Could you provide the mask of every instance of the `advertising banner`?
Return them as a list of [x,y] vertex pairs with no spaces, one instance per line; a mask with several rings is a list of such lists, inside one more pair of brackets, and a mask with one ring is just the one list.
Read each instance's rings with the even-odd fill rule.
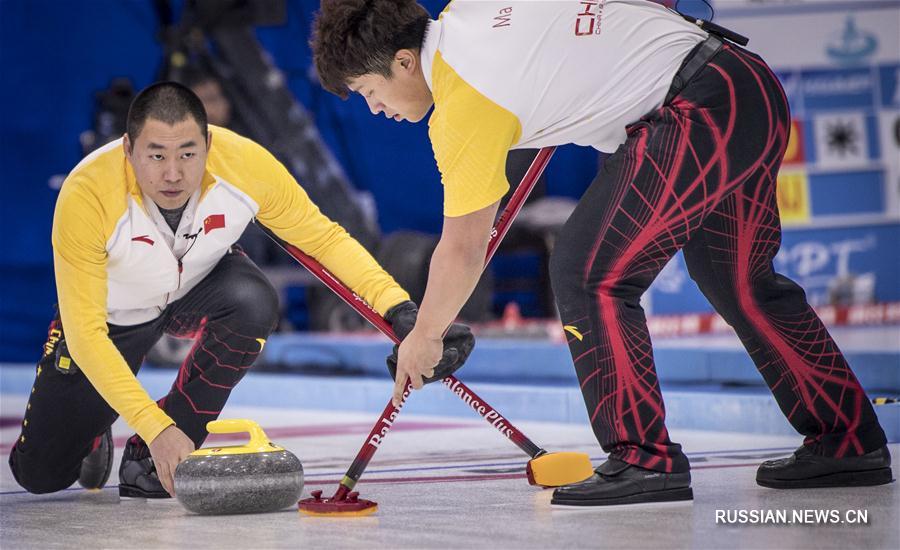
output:
[[877,223],[889,219],[900,219],[900,1],[778,0],[721,0],[713,4],[716,9],[716,22],[750,37],[749,49],[761,55],[772,66],[783,85],[792,111],[792,136],[786,152],[779,185],[790,187],[779,191],[779,202],[786,225],[832,225],[836,219],[851,219],[864,223]]
[[[774,261],[775,270],[800,284],[805,290],[812,305],[900,302],[900,264],[897,260],[900,240],[900,222],[878,225],[813,229],[795,229],[784,232],[781,248]],[[661,315],[713,311],[689,276],[682,256],[680,252],[663,270],[650,288],[652,314]]]

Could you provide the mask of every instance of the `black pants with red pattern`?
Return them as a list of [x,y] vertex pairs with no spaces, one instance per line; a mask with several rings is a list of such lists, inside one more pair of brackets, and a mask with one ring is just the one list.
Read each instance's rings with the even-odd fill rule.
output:
[[551,277],[563,325],[571,327],[566,335],[593,429],[603,449],[613,457],[638,466],[663,472],[684,471],[690,467],[680,445],[671,441],[665,425],[665,409],[656,374],[647,323],[639,299],[675,252],[683,250],[689,273],[719,314],[734,328],[791,424],[816,453],[839,457],[861,455],[887,443],[868,398],[820,319],[808,304],[802,288],[774,271],[772,261],[780,245],[781,230],[776,199],[776,177],[789,135],[789,111],[784,93],[774,74],[758,56],[727,44],[672,101],[627,128],[627,140],[606,162],[559,235],[551,262]]
[[[182,298],[169,305],[158,319],[135,326],[109,325],[109,337],[136,374],[146,354],[164,333],[195,339],[195,344],[179,370],[172,389],[157,403],[199,448],[207,436],[206,423],[217,418],[231,392],[258,356],[264,342],[276,325],[279,311],[277,293],[256,265],[240,252],[225,255],[210,274]],[[9,461],[14,477],[23,488],[34,493],[48,493],[67,488],[78,479],[82,459],[91,451],[95,438],[111,426],[118,416],[76,367],[66,373],[56,368],[57,349],[66,344],[58,316],[49,327],[52,336],[37,367],[37,374],[25,413],[21,435],[12,449]],[[54,341],[61,334],[64,340]]]

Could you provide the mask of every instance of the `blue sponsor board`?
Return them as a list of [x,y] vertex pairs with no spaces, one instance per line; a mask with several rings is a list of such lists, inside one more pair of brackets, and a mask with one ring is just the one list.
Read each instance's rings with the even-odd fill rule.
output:
[[811,203],[811,213],[814,217],[826,215],[844,215],[870,213],[877,214],[883,213],[885,208],[884,201],[883,172],[879,170],[874,171],[840,172],[809,175],[809,187]]
[[669,315],[685,313],[708,312],[714,310],[690,277],[684,259],[683,255],[680,251],[664,268],[650,288],[650,311],[655,315]]
[[[784,231],[781,249],[775,260],[775,268],[777,272],[792,279],[803,287],[812,305],[829,304],[829,293],[839,279],[859,290],[858,295],[866,296],[877,302],[900,301],[900,246],[900,223],[889,224],[823,229],[789,229]],[[689,277],[680,252],[650,288],[651,312],[656,315],[709,312],[713,310]]]
[[880,85],[881,105],[885,107],[891,107],[900,108],[900,65],[895,64],[893,65],[881,65],[878,70]]
[[879,123],[878,118],[874,115],[866,117],[866,128],[869,150],[869,158],[876,162],[881,160],[882,150],[881,142],[879,134]]
[[804,139],[803,140],[803,150],[806,164],[811,166],[815,164],[817,157],[815,145],[815,130],[812,118],[807,118],[801,121]]
[[[860,164],[881,160],[881,146],[879,134],[878,120],[875,115],[856,110],[837,114],[831,113],[823,113],[811,116],[802,122],[804,135],[804,150],[806,162],[811,165],[818,165],[833,169],[859,168]],[[821,131],[817,131],[816,126],[817,122],[822,124]]]
[[874,34],[858,26],[853,15],[849,13],[844,21],[842,30],[832,35],[825,47],[826,54],[835,62],[844,65],[858,65],[864,63],[878,48],[879,44],[878,37]]
[[783,88],[788,101],[791,112],[793,118],[797,118],[801,116],[803,112],[802,93],[802,80],[800,71],[775,71],[776,76],[780,82]]
[[876,89],[875,74],[869,67],[855,69],[825,70],[805,70],[801,72],[803,104],[806,112],[817,110],[843,110],[860,108],[873,109],[875,105],[875,93]]
[[838,277],[850,277],[858,279],[870,278],[874,284],[872,297],[876,302],[895,301],[900,300],[900,249],[897,245],[900,240],[900,224],[892,224],[820,229],[798,229],[785,231],[781,250],[775,261],[776,270],[800,283],[815,304],[827,303],[827,287]]

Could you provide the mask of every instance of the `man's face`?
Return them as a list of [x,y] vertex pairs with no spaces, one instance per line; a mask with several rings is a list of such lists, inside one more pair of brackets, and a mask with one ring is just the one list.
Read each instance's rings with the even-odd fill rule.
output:
[[418,53],[410,50],[399,50],[392,64],[392,78],[386,78],[382,75],[371,73],[349,79],[348,86],[351,91],[358,93],[364,97],[371,112],[375,115],[382,113],[388,118],[398,121],[407,120],[411,122],[418,122],[424,118],[433,104],[433,99],[420,67]]
[[134,170],[137,181],[143,193],[150,197],[160,208],[169,209],[181,207],[200,186],[204,175],[209,144],[208,137],[202,134],[200,127],[193,117],[189,116],[184,120],[171,126],[153,118],[148,118],[133,144],[125,135],[124,145],[126,154]]

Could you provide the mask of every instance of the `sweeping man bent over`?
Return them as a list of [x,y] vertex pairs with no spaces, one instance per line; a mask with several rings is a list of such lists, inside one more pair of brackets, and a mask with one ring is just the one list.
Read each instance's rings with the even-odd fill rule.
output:
[[806,438],[792,458],[764,463],[757,472],[758,484],[781,488],[882,484],[892,480],[886,439],[868,398],[820,319],[808,304],[802,288],[772,269],[781,233],[775,194],[776,175],[787,143],[790,119],[785,94],[770,68],[758,56],[705,31],[658,4],[643,0],[558,1],[552,2],[454,0],[434,21],[414,0],[323,0],[313,39],[314,60],[323,86],[344,98],[351,91],[363,95],[372,113],[417,123],[432,109],[428,130],[444,188],[444,222],[417,323],[400,348],[397,379],[419,372],[440,355],[440,335],[468,298],[478,279],[498,203],[508,190],[504,165],[509,150],[576,143],[611,153],[555,241],[550,270],[555,295],[594,434],[610,458],[585,482],[555,490],[554,505],[601,505],[692,499],[689,462],[680,445],[670,439],[641,297],[672,256],[683,249],[689,272],[716,310],[734,328],[792,426]]

